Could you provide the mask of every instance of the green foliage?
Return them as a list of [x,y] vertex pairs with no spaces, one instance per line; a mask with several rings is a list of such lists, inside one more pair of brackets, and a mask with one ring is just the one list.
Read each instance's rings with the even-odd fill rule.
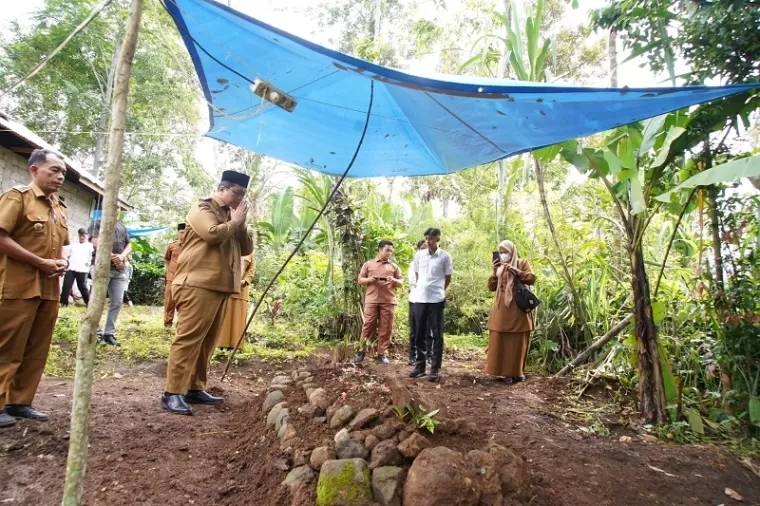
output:
[[165,294],[165,267],[162,252],[142,238],[136,238],[131,241],[132,248],[131,261],[133,268],[133,272],[129,287],[130,296],[136,305],[162,306]]
[[427,412],[424,406],[419,405],[416,409],[411,403],[401,408],[394,405],[392,409],[394,414],[404,423],[410,423],[418,429],[423,429],[433,435],[435,428],[440,422],[435,417],[440,410],[438,409]]
[[722,0],[706,2],[674,2],[667,0],[614,0],[605,7],[592,12],[592,24],[598,27],[611,29],[625,33],[624,46],[631,51],[631,57],[645,56],[650,67],[655,72],[667,71],[675,81],[674,62],[677,57],[684,58],[691,70],[684,76],[688,81],[700,83],[717,76],[728,82],[756,81],[760,73],[760,45],[757,34],[760,23],[760,10],[754,1],[746,0]]
[[[190,196],[183,192],[180,184],[168,183],[176,188],[167,192],[167,174],[182,174],[187,165],[192,165],[196,126],[199,120],[197,101],[198,92],[190,61],[172,22],[157,2],[147,2],[145,8],[131,79],[126,131],[137,135],[126,135],[122,179],[122,195],[139,209],[145,219],[154,219],[159,215],[174,215],[186,211]],[[35,76],[15,91],[5,105],[7,111],[68,155],[88,165],[93,163],[98,139],[104,141],[106,137],[94,134],[108,131],[111,93],[115,72],[115,53],[120,46],[127,13],[126,2],[116,0]],[[0,89],[7,89],[57,46],[99,1],[93,0],[46,0],[27,23],[12,22],[10,30],[0,36]]]
[[260,232],[260,238],[263,243],[272,246],[275,251],[281,251],[294,240],[291,233],[296,217],[294,209],[294,191],[292,187],[288,187],[280,194],[276,194],[272,195],[271,214],[270,222],[261,221],[258,225]]
[[[96,371],[100,374],[107,374],[115,368],[120,369],[119,364],[132,364],[167,360],[173,334],[163,331],[163,307],[124,306],[117,324],[121,348],[98,346],[96,350]],[[236,363],[241,363],[255,358],[278,361],[305,357],[313,351],[316,342],[313,328],[306,321],[299,324],[278,322],[273,326],[263,318],[255,318],[251,325],[247,342],[236,356]],[[83,315],[84,308],[78,307],[61,308],[55,329],[45,371],[47,376],[72,377],[76,364],[76,352],[79,322]],[[213,359],[216,363],[227,359],[229,353],[217,351]]]

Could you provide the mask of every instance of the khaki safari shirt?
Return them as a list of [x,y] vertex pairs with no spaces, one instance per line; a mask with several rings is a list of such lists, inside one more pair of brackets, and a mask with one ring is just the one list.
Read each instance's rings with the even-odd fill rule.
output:
[[[396,287],[391,284],[390,281],[378,281],[367,285],[367,290],[365,300],[365,304],[397,304],[396,297]],[[400,279],[402,276],[400,268],[395,264],[389,261],[383,261],[378,258],[363,263],[360,273],[360,277],[383,277]]]
[[[69,245],[68,218],[65,204],[54,194],[47,197],[35,183],[25,186],[17,186],[0,195],[0,227],[23,248],[42,258],[49,259],[61,259],[63,246]],[[40,297],[45,300],[60,300],[60,276],[50,278],[33,266],[0,254],[0,299],[28,299]]]
[[165,277],[166,281],[173,281],[176,272],[179,256],[182,246],[182,242],[181,237],[176,240],[172,240],[167,247],[164,257],[166,264],[166,275]]
[[230,210],[218,196],[215,195],[193,204],[187,216],[185,233],[172,286],[185,285],[230,294],[240,292],[241,268],[241,257],[253,253],[252,239],[245,230],[233,228],[230,224]]

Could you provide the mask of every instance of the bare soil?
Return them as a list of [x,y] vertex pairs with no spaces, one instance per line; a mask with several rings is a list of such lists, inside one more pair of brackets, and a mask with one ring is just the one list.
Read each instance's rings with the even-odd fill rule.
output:
[[[313,504],[313,493],[303,491],[294,499],[281,485],[296,448],[311,449],[333,439],[334,431],[296,413],[297,407],[307,401],[301,389],[291,389],[287,396],[298,437],[285,452],[271,429],[266,428],[261,407],[270,378],[277,373],[306,366],[315,374],[316,382],[334,398],[351,405],[355,411],[366,407],[389,408],[388,379],[398,375],[413,389],[424,394],[446,417],[467,419],[467,428],[454,435],[437,433],[429,437],[433,443],[464,452],[484,447],[490,440],[509,447],[526,459],[534,494],[531,504],[542,506],[585,506],[698,505],[741,504],[725,495],[727,486],[743,496],[745,504],[760,504],[760,479],[725,450],[716,446],[678,446],[643,440],[627,426],[624,413],[610,413],[604,420],[612,425],[612,436],[600,437],[582,432],[567,399],[568,383],[537,377],[510,387],[479,375],[477,362],[448,363],[441,384],[406,378],[407,366],[397,361],[388,366],[369,364],[362,370],[331,365],[326,357],[311,357],[307,362],[275,365],[256,361],[240,366],[230,380],[220,385],[218,367],[212,372],[212,389],[225,395],[226,403],[220,407],[195,407],[194,417],[171,416],[160,409],[159,398],[164,382],[165,365],[114,366],[94,382],[93,413],[85,494],[86,505],[262,505]],[[45,377],[38,394],[35,406],[52,414],[48,423],[21,422],[12,428],[0,430],[0,505],[60,505],[67,449],[72,380]],[[596,403],[600,410],[610,403],[599,397]],[[620,442],[621,435],[631,437],[630,442]]]

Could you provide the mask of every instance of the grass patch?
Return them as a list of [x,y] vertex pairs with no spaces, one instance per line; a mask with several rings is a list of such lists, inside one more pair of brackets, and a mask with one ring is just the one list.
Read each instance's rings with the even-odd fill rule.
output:
[[[139,306],[132,307],[124,306],[117,323],[117,337],[121,344],[120,348],[97,346],[95,360],[96,368],[104,362],[120,362],[131,364],[166,360],[174,334],[165,332],[163,326],[163,309],[159,307]],[[312,330],[285,323],[270,324],[257,319],[252,322],[248,338],[243,348],[236,354],[235,363],[239,364],[255,358],[277,361],[290,360],[306,357],[312,352],[316,343]],[[85,313],[85,307],[70,306],[61,308],[45,370],[46,376],[69,377],[74,375],[79,327]],[[223,362],[227,360],[229,353],[217,350],[212,361]],[[104,310],[103,325],[106,316]]]

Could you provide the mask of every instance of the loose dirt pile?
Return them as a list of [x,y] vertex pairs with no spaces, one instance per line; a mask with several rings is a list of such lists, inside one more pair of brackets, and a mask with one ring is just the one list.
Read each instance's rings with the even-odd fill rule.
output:
[[[465,458],[472,450],[485,451],[494,444],[512,451],[524,461],[533,505],[580,506],[701,505],[740,504],[724,494],[727,487],[743,495],[744,504],[760,504],[760,479],[733,456],[715,446],[670,446],[642,437],[621,424],[610,438],[585,434],[565,413],[564,384],[537,377],[512,388],[483,378],[469,370],[479,364],[462,364],[456,369],[449,366],[441,385],[407,378],[405,365],[370,366],[364,371],[332,366],[327,360],[313,359],[306,363],[274,366],[257,362],[243,366],[217,392],[224,393],[227,402],[220,408],[199,407],[193,417],[170,416],[159,408],[159,400],[165,369],[162,363],[145,367],[115,368],[112,373],[96,380],[93,399],[93,419],[85,501],[89,505],[262,505],[315,504],[317,470],[310,487],[296,487],[293,492],[281,484],[292,470],[312,463],[310,450],[327,446],[320,458],[330,461],[338,428],[318,420],[319,411],[299,410],[308,403],[305,389],[294,382],[286,394],[289,422],[296,432],[285,447],[272,428],[267,426],[262,406],[273,378],[306,368],[316,388],[322,388],[328,401],[351,406],[353,418],[365,408],[380,411],[381,426],[397,418],[389,409],[391,380],[398,378],[415,394],[425,398],[429,409],[441,409],[446,419],[464,421],[456,431],[440,430],[425,436],[431,448],[445,447]],[[72,384],[70,380],[44,379],[35,404],[50,413],[53,419],[46,424],[23,422],[0,433],[0,505],[59,505],[68,443],[67,436]],[[373,442],[375,426],[360,440],[375,449],[382,441]],[[387,491],[397,475],[383,476]],[[406,456],[398,466],[384,466],[409,468]],[[361,452],[353,443],[347,451]]]

